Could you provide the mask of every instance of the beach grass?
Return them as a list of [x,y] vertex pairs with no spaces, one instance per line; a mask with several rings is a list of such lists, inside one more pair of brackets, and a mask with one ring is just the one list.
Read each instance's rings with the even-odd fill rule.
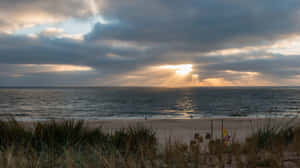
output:
[[0,167],[22,167],[26,168],[39,167],[93,167],[116,168],[141,168],[154,167],[158,168],[169,167],[175,167],[182,168],[189,167],[193,168],[208,167],[272,167],[300,167],[300,127],[280,127],[267,125],[258,129],[243,142],[238,142],[233,139],[226,141],[219,139],[214,139],[207,132],[204,136],[196,132],[194,136],[188,143],[175,140],[173,140],[171,136],[165,144],[159,144],[157,138],[156,132],[151,128],[139,124],[112,131],[107,131],[102,128],[93,128],[87,127],[83,121],[68,120],[62,121],[50,121],[34,123],[33,127],[29,127],[13,119],[0,121]]

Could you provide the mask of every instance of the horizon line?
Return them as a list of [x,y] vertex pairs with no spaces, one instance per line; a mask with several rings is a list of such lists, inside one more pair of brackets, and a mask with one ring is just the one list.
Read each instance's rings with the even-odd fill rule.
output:
[[0,88],[172,88],[170,89],[175,88],[268,88],[272,87],[275,88],[282,87],[280,88],[286,87],[290,87],[288,88],[295,87],[300,87],[300,86],[286,85],[281,85],[275,86],[269,85],[271,86],[188,86],[176,87],[158,86],[0,86]]

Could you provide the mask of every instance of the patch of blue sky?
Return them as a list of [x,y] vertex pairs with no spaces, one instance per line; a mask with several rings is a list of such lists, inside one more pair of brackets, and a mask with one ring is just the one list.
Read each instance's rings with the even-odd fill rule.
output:
[[20,29],[15,32],[15,35],[24,35],[37,34],[43,31],[44,29],[52,27],[51,28],[63,29],[64,31],[64,33],[71,34],[86,34],[90,32],[95,24],[99,22],[102,24],[116,24],[119,22],[115,20],[105,20],[103,17],[99,16],[94,16],[92,17],[91,17],[83,19],[74,19],[76,18],[67,19],[61,22],[49,24],[38,24],[31,27],[25,28]]
[[37,24],[39,25],[35,25],[31,27],[23,28],[17,30],[14,34],[17,35],[24,35],[35,34],[40,32],[46,28],[52,26],[48,24]]

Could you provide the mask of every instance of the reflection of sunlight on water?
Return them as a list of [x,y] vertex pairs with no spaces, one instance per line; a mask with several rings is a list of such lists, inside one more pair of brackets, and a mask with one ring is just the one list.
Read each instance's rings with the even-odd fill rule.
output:
[[163,109],[160,110],[160,112],[164,114],[164,117],[169,117],[175,119],[188,119],[196,117],[200,117],[194,115],[196,110],[195,109],[195,104],[193,104],[193,101],[191,95],[186,95],[186,94],[184,95],[180,95],[173,104],[171,104],[167,107]]
[[181,112],[179,113],[183,115],[183,118],[190,118],[195,111],[194,109],[194,105],[191,97],[189,96],[184,96],[182,97],[181,97],[177,100],[176,105],[177,112]]

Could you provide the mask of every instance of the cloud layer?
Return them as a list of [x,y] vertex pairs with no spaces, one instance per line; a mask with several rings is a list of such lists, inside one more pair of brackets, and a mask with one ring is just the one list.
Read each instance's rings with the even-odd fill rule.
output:
[[[197,1],[193,0],[187,2],[179,0],[86,0],[82,1],[74,0],[55,1],[27,0],[20,2],[16,2],[9,0],[2,0],[0,4],[0,73],[0,86],[26,85],[60,85],[97,86],[101,85],[128,86],[218,86],[281,85],[300,85],[300,68],[299,70],[300,43],[299,32],[300,2],[296,0],[255,0],[251,1],[241,0],[230,0],[226,1],[212,0]],[[91,32],[84,34],[67,34],[72,30],[63,29],[58,26],[70,19],[83,24],[91,18],[103,18],[91,26]],[[193,66],[192,71],[183,77],[176,76],[176,71],[161,70],[157,67],[168,65],[178,65],[181,64],[188,64]],[[59,65],[72,65],[75,71],[55,71],[45,68],[45,64],[59,67]],[[17,35],[13,32],[30,27],[35,30],[39,26],[46,27],[38,33]],[[74,67],[90,67],[86,72]],[[75,27],[69,26],[68,29],[74,29]]]

